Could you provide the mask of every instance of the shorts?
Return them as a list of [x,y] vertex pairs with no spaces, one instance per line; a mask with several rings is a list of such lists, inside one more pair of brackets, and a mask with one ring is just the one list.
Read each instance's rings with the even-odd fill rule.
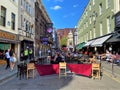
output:
[[9,61],[10,59],[10,62],[14,62],[14,61],[13,57],[10,57]]

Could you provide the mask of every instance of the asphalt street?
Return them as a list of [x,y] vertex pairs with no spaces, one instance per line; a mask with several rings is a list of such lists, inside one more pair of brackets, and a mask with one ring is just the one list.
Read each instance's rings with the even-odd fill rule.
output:
[[58,75],[54,74],[55,75],[40,76],[36,71],[36,75],[34,79],[32,78],[30,78],[27,80],[23,78],[20,80],[15,76],[10,79],[6,82],[1,83],[0,88],[0,90],[120,90],[120,79],[113,78],[110,74],[104,71],[101,80],[95,79],[94,80],[90,78],[83,76],[72,74],[69,72],[68,71],[67,78],[62,77],[60,80],[58,77]]

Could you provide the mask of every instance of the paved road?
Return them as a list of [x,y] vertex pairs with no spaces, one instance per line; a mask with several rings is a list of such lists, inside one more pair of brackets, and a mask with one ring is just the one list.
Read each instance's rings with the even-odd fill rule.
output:
[[[103,72],[106,71],[110,74],[115,76],[116,77],[120,79],[120,66],[119,66],[115,64],[109,63],[105,61],[102,61],[101,63]],[[113,67],[112,68],[112,66],[113,66]]]
[[0,86],[0,90],[120,90],[120,80],[117,81],[117,80],[111,77],[109,73],[104,72],[103,75],[102,79],[100,80],[97,79],[93,80],[90,78],[78,75],[70,75],[68,72],[68,75],[66,79],[64,77],[60,79],[59,80],[58,75],[51,75],[43,76],[39,76],[39,75],[37,72],[35,79],[29,78],[28,80],[24,79],[20,80],[15,76],[16,77],[10,78],[12,79],[8,81],[1,84]]

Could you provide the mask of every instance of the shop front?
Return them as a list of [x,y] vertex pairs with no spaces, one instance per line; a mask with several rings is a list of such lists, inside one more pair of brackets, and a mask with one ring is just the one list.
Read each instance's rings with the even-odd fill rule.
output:
[[[24,36],[19,36],[19,40],[20,40],[20,60],[23,60],[23,58],[22,58],[24,55],[22,56],[22,54],[23,54],[25,50],[28,49],[28,51],[32,50],[32,55],[31,58],[33,58],[34,57],[34,40],[30,38],[24,37]],[[27,57],[30,58],[30,57]],[[29,55],[28,55],[29,56]]]
[[[13,49],[16,54],[17,55],[18,55],[18,43],[19,43],[17,35],[12,33],[7,32],[0,30],[0,60],[4,60],[5,58],[5,52],[9,49]],[[19,56],[17,56],[17,57],[18,57]]]

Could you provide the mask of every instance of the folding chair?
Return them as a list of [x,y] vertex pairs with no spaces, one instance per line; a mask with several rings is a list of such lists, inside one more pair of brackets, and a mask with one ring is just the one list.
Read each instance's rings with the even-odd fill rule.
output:
[[66,77],[67,76],[66,71],[66,62],[59,62],[59,80],[61,76],[65,76]]

